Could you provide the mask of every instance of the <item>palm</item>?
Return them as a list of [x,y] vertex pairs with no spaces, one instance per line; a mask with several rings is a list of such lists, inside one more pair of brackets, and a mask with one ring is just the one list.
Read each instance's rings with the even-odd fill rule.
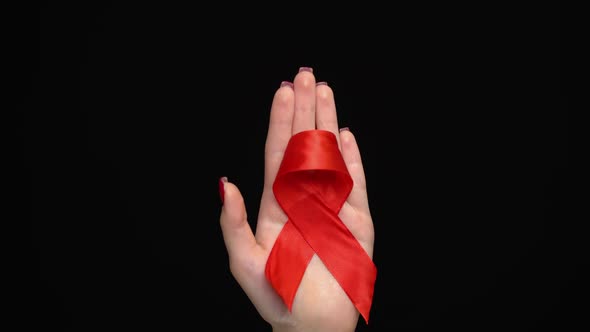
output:
[[353,135],[347,131],[339,133],[335,105],[332,90],[326,85],[316,86],[315,78],[311,72],[303,71],[295,76],[293,89],[287,86],[278,89],[273,100],[265,151],[265,182],[255,234],[249,229],[241,196],[237,188],[229,182],[225,186],[225,202],[221,218],[222,228],[230,260],[231,271],[262,317],[274,327],[284,330],[303,330],[312,327],[324,330],[354,330],[359,316],[358,312],[337,282],[315,254],[308,266],[294,300],[292,312],[288,311],[281,299],[265,278],[265,264],[275,241],[288,218],[278,204],[272,191],[272,185],[282,159],[283,153],[291,136],[304,130],[321,129],[333,132],[337,138],[345,162],[354,182],[352,191],[339,213],[340,217],[370,256],[372,255],[374,232],[367,199],[364,173],[359,151]]

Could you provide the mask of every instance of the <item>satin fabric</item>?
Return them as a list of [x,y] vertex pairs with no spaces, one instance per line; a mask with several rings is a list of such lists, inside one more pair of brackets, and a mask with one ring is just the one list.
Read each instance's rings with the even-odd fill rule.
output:
[[277,201],[286,214],[288,218],[272,249],[267,262],[265,272],[266,277],[291,311],[294,298],[306,268],[314,254],[318,256],[346,293],[364,319],[368,323],[377,271],[372,260],[343,222],[339,219],[338,214],[353,187],[353,182],[337,144],[336,136],[331,132],[323,130],[308,130],[292,136],[285,152],[273,186],[273,191]]

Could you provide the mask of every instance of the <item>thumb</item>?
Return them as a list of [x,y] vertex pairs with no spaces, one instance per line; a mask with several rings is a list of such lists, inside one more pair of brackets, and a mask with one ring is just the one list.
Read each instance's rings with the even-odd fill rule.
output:
[[228,182],[227,176],[219,179],[219,187],[221,198],[223,204],[220,217],[220,222],[225,244],[230,260],[236,259],[240,256],[248,256],[252,255],[257,243],[251,228],[247,221],[247,214],[243,198],[238,188],[232,183]]

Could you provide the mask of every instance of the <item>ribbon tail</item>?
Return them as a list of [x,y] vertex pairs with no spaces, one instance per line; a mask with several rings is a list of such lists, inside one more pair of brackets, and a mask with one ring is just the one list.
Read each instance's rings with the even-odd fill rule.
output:
[[314,253],[313,251],[305,241],[298,230],[293,226],[292,222],[288,221],[280,232],[268,258],[265,270],[265,275],[267,279],[280,296],[290,312],[292,311],[292,305],[298,288],[304,273]]

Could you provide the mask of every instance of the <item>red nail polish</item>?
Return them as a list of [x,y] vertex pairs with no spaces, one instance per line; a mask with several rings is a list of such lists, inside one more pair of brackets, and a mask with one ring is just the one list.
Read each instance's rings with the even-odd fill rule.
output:
[[224,186],[227,181],[228,181],[227,177],[221,177],[219,180],[219,190],[220,198],[223,205],[224,201],[224,196],[225,190]]
[[307,71],[308,72],[313,73],[313,69],[310,67],[300,67],[299,70],[299,72]]

